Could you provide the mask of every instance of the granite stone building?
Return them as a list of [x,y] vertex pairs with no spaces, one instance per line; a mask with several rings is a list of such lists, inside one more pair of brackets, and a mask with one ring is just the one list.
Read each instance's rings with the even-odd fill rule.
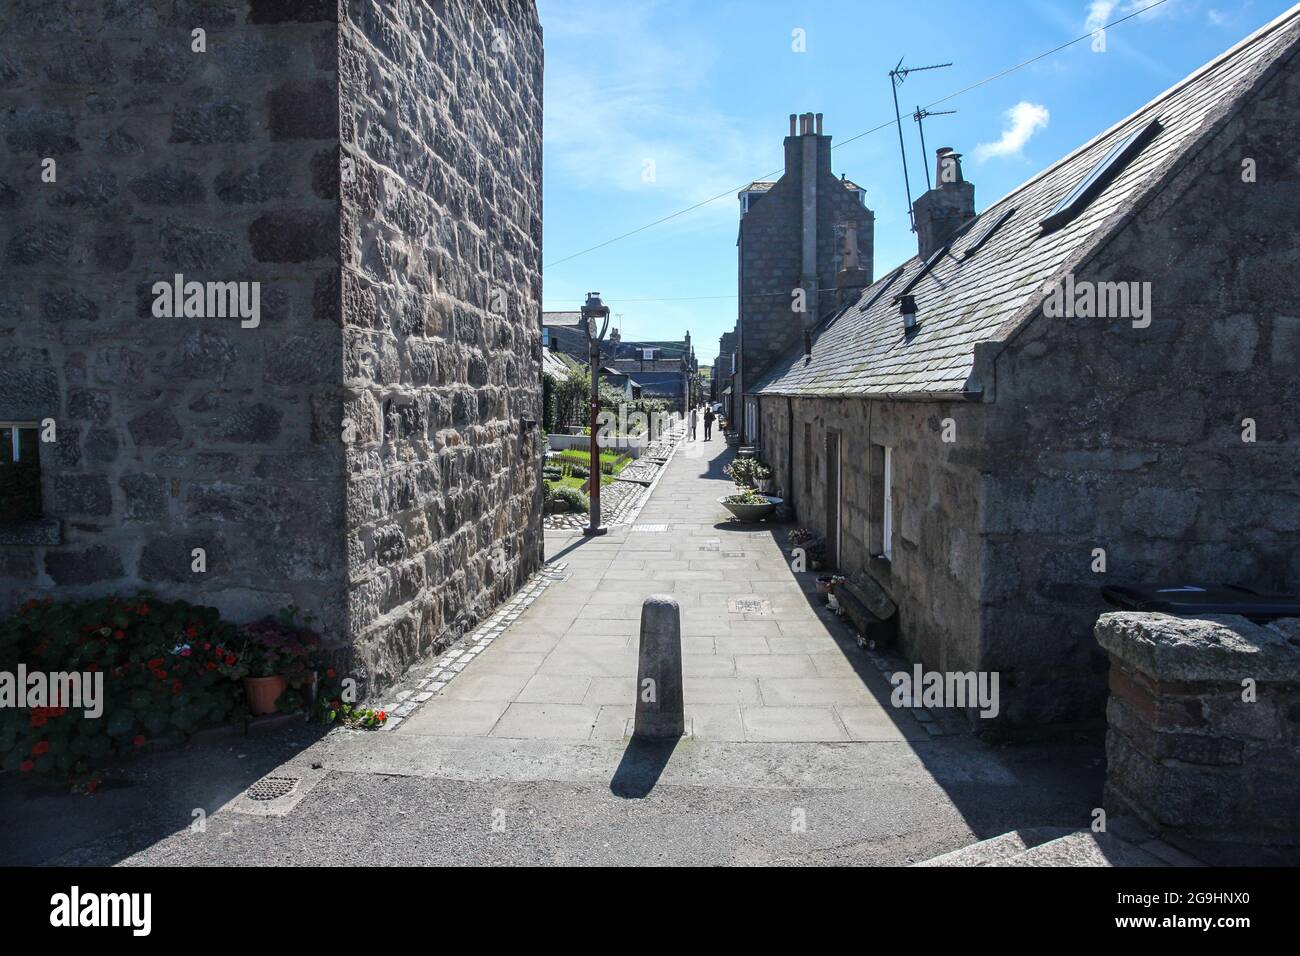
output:
[[354,673],[381,688],[423,653],[458,636],[521,584],[540,562],[541,32],[533,4],[499,0],[468,4],[394,0],[217,0],[201,3],[143,0],[95,4],[19,0],[0,10],[0,350],[0,419],[7,452],[0,473],[36,475],[35,499],[6,479],[0,542],[0,601],[6,609],[27,595],[83,596],[143,589],[218,607],[237,620],[293,604],[316,613],[330,642],[352,654]]
[[868,575],[896,603],[900,648],[931,671],[999,671],[1003,720],[1012,725],[1100,716],[1106,693],[1106,658],[1093,638],[1104,583],[1235,583],[1265,590],[1300,592],[1300,314],[1300,169],[1294,160],[1300,125],[1300,14],[1292,10],[976,215],[973,192],[952,149],[938,150],[935,188],[916,203],[919,254],[861,290],[854,275],[842,278],[843,305],[823,300],[805,349],[798,319],[787,314],[785,352],[761,380],[749,381],[761,411],[753,434],[802,523],[825,533],[829,561],[851,576]]
[[875,216],[865,205],[865,191],[845,178],[835,176],[831,167],[831,136],[823,134],[821,113],[789,117],[789,135],[784,139],[785,171],[776,182],[752,182],[739,193],[741,215],[738,238],[738,323],[736,329],[733,393],[744,398],[735,402],[732,426],[751,442],[757,434],[758,421],[755,385],[788,349],[803,346],[820,312],[837,302],[836,275],[846,266],[859,287],[870,282]]

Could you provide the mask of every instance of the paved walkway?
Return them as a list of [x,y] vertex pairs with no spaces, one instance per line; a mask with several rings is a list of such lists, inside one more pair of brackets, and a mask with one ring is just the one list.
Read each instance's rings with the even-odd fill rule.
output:
[[847,632],[812,594],[815,575],[793,573],[782,550],[786,526],[735,524],[716,499],[733,488],[721,469],[731,454],[721,438],[681,444],[635,522],[592,540],[573,532],[547,532],[548,560],[564,564],[569,577],[552,585],[447,686],[409,715],[395,734],[572,740],[619,740],[631,735],[641,602],[652,593],[670,593],[681,604],[687,732],[696,739],[724,741],[901,741],[929,736],[911,714],[888,706],[889,685]]

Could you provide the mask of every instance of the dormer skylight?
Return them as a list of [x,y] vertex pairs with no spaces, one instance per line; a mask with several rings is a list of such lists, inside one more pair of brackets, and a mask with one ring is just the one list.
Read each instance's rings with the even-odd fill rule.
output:
[[1114,144],[1102,159],[1057,204],[1040,222],[1043,231],[1047,232],[1059,228],[1077,217],[1089,204],[1129,163],[1162,128],[1158,119],[1152,119]]

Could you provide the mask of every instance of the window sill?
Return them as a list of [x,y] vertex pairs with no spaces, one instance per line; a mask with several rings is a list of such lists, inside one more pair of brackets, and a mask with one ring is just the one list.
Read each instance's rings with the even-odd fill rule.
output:
[[57,545],[61,543],[61,526],[57,518],[43,517],[19,523],[0,525],[0,546],[30,546]]

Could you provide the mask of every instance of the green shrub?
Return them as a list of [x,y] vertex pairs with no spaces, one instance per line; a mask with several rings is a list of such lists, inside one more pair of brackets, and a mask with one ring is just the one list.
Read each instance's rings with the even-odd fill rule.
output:
[[764,480],[771,477],[771,470],[756,458],[738,458],[725,465],[723,470],[736,484],[755,488],[758,480]]
[[548,488],[545,502],[547,510],[551,512],[584,512],[590,509],[589,498],[578,489],[570,486],[553,486]]
[[56,706],[0,708],[0,768],[22,772],[58,774],[94,789],[96,771],[112,758],[132,751],[156,739],[190,734],[199,729],[230,722],[246,713],[243,691],[238,681],[240,636],[215,608],[163,601],[143,593],[128,599],[109,597],[86,601],[28,601],[10,618],[0,623],[0,670],[15,674],[20,663],[29,672],[103,673],[103,715],[93,719],[61,700]]

